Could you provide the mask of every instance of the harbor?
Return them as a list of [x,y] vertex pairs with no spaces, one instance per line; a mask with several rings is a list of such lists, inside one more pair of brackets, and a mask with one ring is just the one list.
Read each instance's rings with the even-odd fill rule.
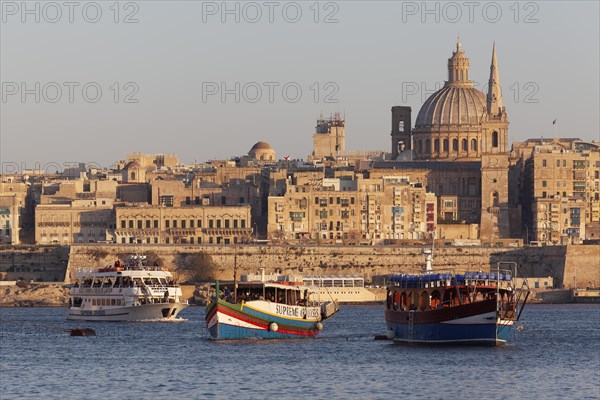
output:
[[[40,396],[50,399],[64,398],[66,389],[70,398],[106,399],[106,391],[90,387],[81,373],[92,374],[95,382],[111,382],[111,397],[181,398],[234,397],[266,398],[276,393],[279,398],[298,398],[299,394],[314,398],[389,398],[394,396],[438,398],[441,393],[450,398],[475,398],[476,389],[490,399],[542,397],[598,398],[597,375],[600,334],[597,328],[598,305],[545,305],[531,304],[523,311],[521,331],[514,328],[509,345],[501,348],[473,347],[423,347],[396,345],[389,341],[374,341],[374,336],[386,332],[382,306],[345,306],[330,320],[318,338],[305,340],[247,341],[211,341],[204,322],[205,307],[189,307],[181,312],[184,323],[94,323],[90,325],[97,333],[92,337],[72,337],[65,333],[22,322],[27,321],[65,328],[83,327],[79,321],[65,321],[66,308],[0,308],[0,345],[3,398],[7,399]],[[510,384],[504,379],[474,379],[472,370],[463,366],[484,364],[488,376],[505,376],[507,367],[520,373],[510,374]],[[266,370],[271,376],[265,379],[249,379],[249,374]],[[444,371],[430,379],[432,359]],[[403,360],[411,360],[412,368],[396,368]],[[18,324],[5,322],[6,319],[19,320]],[[402,382],[401,387],[392,386],[391,382]]]

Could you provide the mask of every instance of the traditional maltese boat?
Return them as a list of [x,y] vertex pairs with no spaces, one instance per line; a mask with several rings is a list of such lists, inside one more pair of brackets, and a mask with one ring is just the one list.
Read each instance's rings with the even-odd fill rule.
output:
[[75,282],[70,289],[70,305],[67,319],[72,320],[103,321],[155,321],[174,320],[182,309],[188,307],[187,302],[182,300],[182,291],[170,272],[158,267],[144,265],[145,256],[133,255],[127,262],[116,261],[114,265],[98,269],[79,269],[75,271]]
[[[397,342],[435,344],[466,344],[497,345],[506,343],[514,323],[519,319],[530,292],[525,282],[521,287],[516,287],[516,263],[499,263],[495,271],[487,272],[472,272],[456,273],[452,271],[432,271],[431,266],[431,256],[429,252],[426,270],[420,274],[400,274],[391,276],[384,308],[388,331],[387,336]],[[501,269],[502,264],[514,267],[509,269]]]
[[338,311],[337,302],[331,301],[320,302],[314,288],[302,285],[302,282],[289,282],[284,281],[268,282],[263,279],[259,281],[245,281],[226,284],[216,283],[215,290],[215,296],[207,306],[206,317],[207,328],[212,338],[217,339],[248,339],[252,338],[271,339],[314,337],[323,329],[322,321],[330,317]]

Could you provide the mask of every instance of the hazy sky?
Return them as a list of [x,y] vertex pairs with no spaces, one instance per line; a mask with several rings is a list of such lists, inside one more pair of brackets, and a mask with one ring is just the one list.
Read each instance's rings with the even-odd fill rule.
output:
[[390,150],[390,107],[397,104],[413,107],[413,124],[422,102],[447,78],[447,63],[460,33],[463,49],[471,61],[470,77],[482,88],[488,81],[492,42],[496,42],[503,97],[510,122],[509,141],[519,141],[531,137],[554,137],[553,119],[557,119],[558,136],[596,140],[600,138],[599,103],[599,2],[419,2],[368,1],[304,2],[227,2],[177,1],[17,2],[1,0],[0,74],[2,83],[0,161],[33,167],[35,163],[94,162],[106,166],[134,151],[176,153],[184,163],[244,155],[256,141],[267,140],[281,157],[305,158],[312,149],[312,135],[318,114],[345,113],[347,150]]

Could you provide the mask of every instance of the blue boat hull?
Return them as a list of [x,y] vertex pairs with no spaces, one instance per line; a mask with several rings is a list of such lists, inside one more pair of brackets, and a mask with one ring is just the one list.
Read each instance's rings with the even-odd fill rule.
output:
[[484,324],[452,324],[436,323],[413,325],[411,335],[409,326],[406,324],[398,324],[388,323],[388,329],[394,332],[394,341],[398,342],[415,343],[432,343],[447,344],[454,343],[495,345],[504,343],[508,340],[512,326],[512,324],[507,324],[497,325],[496,323]]

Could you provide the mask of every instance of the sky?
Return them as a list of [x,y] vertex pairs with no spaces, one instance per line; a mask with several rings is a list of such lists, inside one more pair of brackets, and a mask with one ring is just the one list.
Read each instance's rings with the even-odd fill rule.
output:
[[198,162],[244,155],[259,139],[271,143],[279,157],[304,158],[312,151],[312,136],[317,118],[339,112],[346,116],[346,146],[347,150],[390,150],[391,106],[398,105],[412,106],[413,124],[424,100],[445,82],[448,62],[460,34],[462,48],[470,59],[470,78],[484,91],[489,75],[492,45],[496,43],[503,98],[510,122],[509,143],[535,137],[578,137],[584,140],[600,140],[600,64],[600,1],[451,2],[391,1],[259,1],[255,2],[169,1],[29,1],[0,1],[0,79],[2,86],[0,109],[0,161],[3,171],[85,162],[108,166],[134,152],[178,154],[182,163]]

